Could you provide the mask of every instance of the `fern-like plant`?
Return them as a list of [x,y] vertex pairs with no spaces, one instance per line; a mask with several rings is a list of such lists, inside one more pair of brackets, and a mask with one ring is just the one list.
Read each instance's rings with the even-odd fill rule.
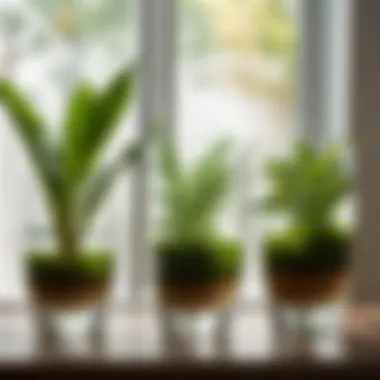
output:
[[125,168],[134,164],[140,159],[145,145],[143,141],[127,145],[111,162],[104,162],[105,148],[119,126],[120,116],[129,108],[133,95],[134,70],[124,69],[116,74],[103,90],[98,90],[89,84],[82,81],[76,85],[68,102],[66,114],[62,124],[62,133],[56,141],[51,136],[49,127],[29,100],[16,85],[4,79],[0,80],[0,102],[9,115],[12,126],[21,139],[40,182],[57,241],[57,252],[65,258],[74,258],[81,253],[84,238],[102,202],[110,190],[116,178]]
[[276,159],[268,163],[267,170],[271,186],[271,190],[265,199],[263,205],[267,211],[286,213],[291,219],[293,224],[312,230],[318,229],[330,224],[334,216],[337,207],[342,200],[349,195],[350,187],[350,179],[345,169],[341,151],[333,146],[321,151],[305,143],[298,143],[289,158],[282,160]]
[[158,250],[161,255],[160,262],[161,275],[165,282],[174,283],[190,283],[214,280],[219,277],[227,277],[236,274],[239,267],[241,251],[237,242],[230,239],[226,239],[217,232],[217,219],[231,187],[232,170],[229,157],[229,144],[224,140],[218,142],[189,169],[184,167],[172,144],[163,144],[160,151],[160,164],[162,183],[163,221],[162,219]]
[[185,169],[181,163],[173,145],[167,143],[160,152],[161,166],[161,174],[163,186],[163,200],[165,217],[163,223],[164,229],[163,233],[167,239],[178,241],[201,240],[208,236],[215,235],[216,219],[229,188],[231,171],[228,158],[228,144],[224,141],[219,141],[190,169]]
[[288,158],[284,159],[276,159],[268,163],[267,170],[271,189],[261,203],[266,212],[285,214],[289,219],[290,228],[284,233],[270,236],[266,242],[266,250],[269,255],[269,264],[283,268],[303,270],[307,268],[311,270],[322,267],[327,268],[341,266],[347,260],[350,241],[350,233],[337,225],[335,215],[338,207],[350,193],[350,179],[344,164],[342,151],[334,147],[328,147],[322,150],[315,148],[305,142],[298,142]]

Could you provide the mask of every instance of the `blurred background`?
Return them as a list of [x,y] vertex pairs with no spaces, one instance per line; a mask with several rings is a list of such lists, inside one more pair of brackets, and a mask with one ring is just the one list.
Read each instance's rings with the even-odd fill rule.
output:
[[[265,155],[282,149],[288,144],[294,133],[297,110],[297,76],[296,66],[298,51],[299,19],[296,0],[251,1],[203,0],[176,2],[176,41],[175,100],[175,127],[178,132],[178,143],[184,159],[191,162],[220,135],[230,136],[246,151],[244,176],[256,174],[251,166]],[[80,78],[86,77],[97,83],[102,83],[120,64],[139,56],[139,16],[138,1],[131,0],[103,1],[40,1],[36,0],[14,1],[1,0],[1,71],[25,89],[41,109],[52,127],[58,126],[71,83]],[[49,231],[40,198],[22,150],[8,128],[2,128],[1,148],[1,257],[0,294],[3,299],[24,299],[22,254],[26,247],[49,239]],[[129,294],[130,251],[128,244],[131,219],[130,176],[121,180],[110,202],[102,212],[96,233],[97,239],[107,239],[118,253],[119,273],[116,289],[117,297],[126,299]],[[257,260],[258,252],[253,252],[247,267],[247,285],[244,289],[247,294],[256,295],[261,292],[255,271],[257,267],[251,260]],[[123,137],[130,138],[138,127],[136,118],[132,115],[125,122]],[[225,220],[236,220],[236,216],[227,215]]]
[[[0,72],[22,87],[43,112],[54,133],[58,133],[65,100],[75,80],[84,77],[100,85],[125,62],[142,62],[141,90],[136,98],[133,112],[123,121],[123,128],[113,143],[110,154],[125,140],[142,133],[147,124],[159,116],[171,126],[174,139],[185,162],[190,163],[197,159],[217,137],[227,136],[234,142],[240,163],[236,171],[236,179],[239,184],[234,203],[219,220],[221,228],[240,237],[246,248],[243,282],[238,301],[247,304],[266,301],[266,291],[263,281],[260,242],[268,221],[246,209],[247,202],[267,188],[262,167],[265,159],[285,153],[298,136],[347,144],[348,134],[346,117],[348,76],[347,61],[349,33],[349,1],[325,2],[325,22],[310,27],[310,12],[302,12],[303,0],[178,0],[170,2],[168,15],[162,17],[152,29],[149,25],[149,2],[136,0],[0,0]],[[50,245],[52,237],[36,182],[21,148],[9,127],[5,114],[0,110],[1,125],[0,134],[0,302],[26,303],[27,297],[22,255],[30,245]],[[111,247],[117,254],[117,274],[113,294],[114,304],[126,304],[136,297],[136,291],[151,293],[153,270],[141,270],[142,264],[150,268],[155,264],[151,256],[137,252],[149,235],[149,228],[155,229],[159,209],[154,164],[149,165],[141,167],[119,180],[109,200],[101,211],[91,234],[94,241]],[[318,122],[303,110],[303,102],[313,103],[313,99],[304,95],[306,88],[318,93],[314,99],[326,99],[320,104]],[[163,96],[153,106],[162,108],[151,111],[152,117],[146,116],[150,92],[159,95]],[[158,60],[158,68],[149,80],[147,56]],[[148,222],[136,226],[140,213],[148,212]],[[304,65],[316,56],[322,58],[305,70]],[[320,39],[314,46],[305,39],[320,35]],[[139,290],[133,276],[139,275]],[[315,124],[321,125],[316,134]]]

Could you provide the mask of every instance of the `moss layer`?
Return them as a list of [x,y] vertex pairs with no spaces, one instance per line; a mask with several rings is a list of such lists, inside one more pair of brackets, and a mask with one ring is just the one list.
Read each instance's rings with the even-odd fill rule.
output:
[[331,272],[338,271],[346,267],[349,263],[352,243],[352,235],[347,231],[342,230],[335,227],[331,227],[312,234],[305,234],[300,231],[288,231],[284,233],[271,236],[266,240],[264,247],[266,264],[269,270],[285,273],[308,273]]
[[112,254],[106,251],[89,251],[83,252],[71,258],[67,258],[50,252],[31,251],[27,256],[27,268],[29,277],[31,281],[47,284],[58,285],[66,284],[66,285],[102,283],[109,281],[112,276],[114,268],[114,258]]
[[242,261],[242,250],[240,246],[236,241],[224,239],[198,242],[168,242],[159,244],[157,248],[158,256],[158,261],[159,279],[162,284],[182,286],[208,284],[215,281],[224,280],[235,279],[239,277]]

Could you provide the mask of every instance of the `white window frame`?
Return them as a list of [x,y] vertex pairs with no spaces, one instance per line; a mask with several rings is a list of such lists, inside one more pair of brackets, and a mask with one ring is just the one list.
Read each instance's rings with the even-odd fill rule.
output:
[[299,117],[299,135],[313,144],[320,146],[338,138],[345,137],[349,122],[348,115],[350,67],[350,47],[352,19],[352,0],[300,0],[300,69],[301,77],[300,84]]
[[[139,80],[141,91],[139,121],[140,134],[143,138],[151,133],[155,127],[165,128],[166,134],[165,138],[172,139],[174,135],[175,85],[175,57],[176,48],[175,44],[176,28],[175,24],[176,14],[176,0],[139,0],[139,18],[140,54],[139,58],[140,66],[140,76]],[[148,292],[153,288],[154,280],[154,258],[149,242],[149,202],[151,170],[150,159],[149,157],[136,168],[132,191],[131,208],[132,228],[130,232],[130,247],[132,267],[130,283],[131,293],[131,304],[139,305],[152,295]]]

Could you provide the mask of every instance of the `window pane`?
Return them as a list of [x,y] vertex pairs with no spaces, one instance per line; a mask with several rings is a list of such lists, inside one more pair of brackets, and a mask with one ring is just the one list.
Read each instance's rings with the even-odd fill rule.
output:
[[[0,74],[8,77],[23,89],[46,119],[53,139],[59,138],[68,95],[76,81],[84,78],[100,86],[123,65],[127,64],[136,54],[136,0],[117,0],[113,1],[99,0],[82,1],[68,0],[0,0]],[[4,114],[0,109],[1,122],[8,128],[0,128],[0,147],[1,156],[0,173],[0,298],[22,298],[25,294],[22,255],[28,248],[51,244],[52,238],[50,223],[43,204],[39,184],[24,154],[24,150]],[[105,245],[118,253],[120,271],[116,288],[119,295],[126,295],[126,239],[129,195],[127,191],[130,179],[125,175],[117,184],[113,195],[102,210],[95,224],[90,242],[95,245]],[[114,156],[123,144],[135,131],[135,111],[128,116],[106,155]]]
[[[219,137],[228,136],[237,144],[238,151],[247,153],[244,159],[244,164],[239,166],[241,180],[239,184],[240,202],[247,201],[252,194],[250,188],[257,190],[264,184],[258,170],[264,158],[286,148],[291,140],[294,133],[296,86],[297,37],[298,27],[295,12],[297,1],[291,0],[181,0],[180,5],[179,64],[177,83],[179,97],[177,115],[178,134],[180,147],[187,162],[193,161]],[[257,222],[251,225],[247,222],[248,215],[239,212],[239,204],[233,209],[228,210],[221,220],[221,228],[227,231],[233,230],[245,234],[249,250],[246,266],[246,285],[243,292],[252,295],[260,292],[256,272],[258,266],[257,255],[258,247],[251,244],[259,240],[253,236],[259,232]],[[248,178],[253,172],[253,179]]]

